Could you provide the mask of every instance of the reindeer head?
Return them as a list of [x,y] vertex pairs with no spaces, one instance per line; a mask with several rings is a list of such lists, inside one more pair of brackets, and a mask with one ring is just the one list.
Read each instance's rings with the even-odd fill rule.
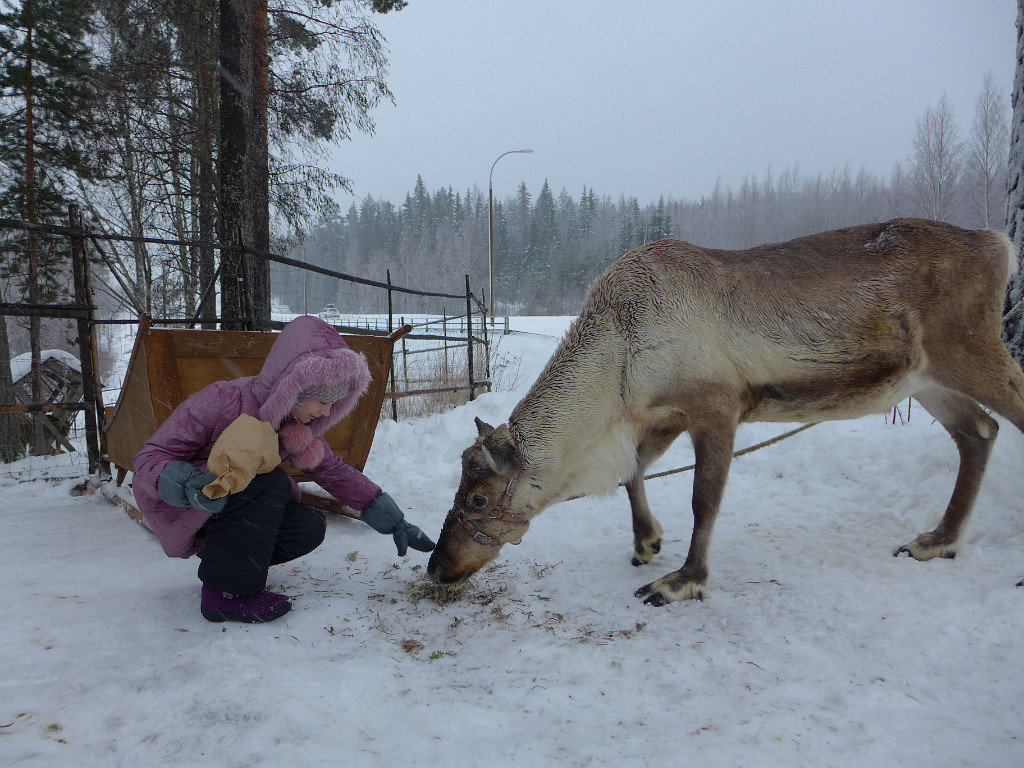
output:
[[437,584],[451,584],[463,581],[496,557],[504,543],[519,544],[528,526],[528,520],[512,511],[512,498],[522,466],[522,459],[513,442],[507,424],[496,429],[477,418],[478,439],[462,453],[462,475],[452,510],[448,514],[437,543],[428,563],[427,574]]

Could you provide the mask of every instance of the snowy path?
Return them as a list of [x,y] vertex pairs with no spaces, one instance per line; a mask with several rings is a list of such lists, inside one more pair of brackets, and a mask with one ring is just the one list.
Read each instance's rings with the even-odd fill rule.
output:
[[[922,563],[891,557],[891,549],[932,526],[947,502],[957,461],[953,443],[919,408],[909,425],[886,425],[881,417],[824,425],[735,462],[711,550],[710,600],[653,609],[631,596],[636,587],[680,565],[690,536],[688,474],[649,482],[650,504],[666,529],[665,546],[649,567],[630,567],[631,535],[626,495],[564,503],[543,513],[519,547],[506,547],[497,564],[474,579],[465,599],[442,606],[414,598],[427,558],[417,553],[399,561],[390,542],[354,520],[332,518],[324,546],[303,560],[272,570],[271,582],[296,599],[292,614],[263,627],[211,625],[199,616],[195,561],[167,560],[148,533],[98,497],[69,497],[70,483],[25,482],[1,487],[4,551],[0,570],[0,766],[551,766],[958,766],[1008,768],[1024,764],[1024,591],[1013,586],[1024,571],[1024,438],[1004,423],[960,558]],[[438,417],[380,427],[367,469],[431,535],[436,535],[458,480],[458,456],[474,435],[473,415],[499,424],[532,381],[564,326],[551,319],[549,335],[507,337],[502,352],[521,360],[518,393],[497,393]],[[785,430],[780,424],[741,427],[739,448]],[[688,464],[692,454],[684,437],[654,469]]]

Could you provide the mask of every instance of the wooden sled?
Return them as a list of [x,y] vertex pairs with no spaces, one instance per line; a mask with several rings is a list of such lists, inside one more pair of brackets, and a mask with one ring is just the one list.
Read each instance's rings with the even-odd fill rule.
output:
[[[109,409],[103,433],[103,461],[117,468],[116,486],[121,486],[128,472],[133,471],[132,460],[146,441],[182,401],[212,383],[257,374],[278,335],[274,332],[195,330],[152,328],[143,320],[134,344],[124,382],[116,405]],[[411,331],[411,326],[406,325],[388,336],[341,335],[350,348],[365,355],[371,374],[371,383],[353,411],[324,435],[331,449],[350,465],[362,471],[368,456],[384,399],[395,342]],[[359,518],[357,514],[330,497],[303,492],[302,502],[322,509]],[[121,493],[103,491],[105,496],[146,526],[142,513]],[[284,468],[301,483],[310,479],[286,462]]]

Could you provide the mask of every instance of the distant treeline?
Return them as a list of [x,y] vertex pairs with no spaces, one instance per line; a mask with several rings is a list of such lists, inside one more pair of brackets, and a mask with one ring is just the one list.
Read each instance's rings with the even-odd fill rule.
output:
[[[614,198],[585,187],[577,196],[563,189],[555,195],[547,180],[535,195],[522,183],[515,195],[495,203],[493,217],[497,313],[573,314],[577,310],[590,282],[618,256],[644,243],[670,236],[706,247],[744,248],[842,227],[908,215],[941,220],[971,228],[1005,228],[1010,116],[1006,98],[986,75],[969,130],[962,132],[945,95],[918,119],[906,162],[895,164],[886,177],[847,168],[808,175],[796,165],[746,178],[738,189],[720,184],[698,200],[663,199],[642,204],[635,198]],[[332,269],[380,280],[388,269],[395,284],[442,291],[459,288],[469,272],[475,294],[488,287],[488,197],[478,189],[461,192],[448,188],[430,192],[419,176],[401,204],[369,196],[311,232],[310,240],[291,254]],[[275,269],[272,280],[275,299],[297,311],[335,303],[344,311],[383,311],[387,308],[382,292],[314,277],[307,278],[303,299],[303,278],[296,269]],[[411,298],[397,303],[395,312],[465,311]]]
[[[975,130],[967,141],[936,134],[937,126],[948,133],[952,122],[945,99],[919,121],[914,154],[884,178],[863,170],[853,173],[849,168],[806,176],[795,166],[745,179],[738,190],[720,185],[699,200],[662,199],[642,204],[635,198],[612,198],[585,187],[577,197],[564,190],[554,194],[547,181],[535,196],[523,183],[516,194],[494,205],[494,248],[498,313],[572,314],[577,310],[590,282],[618,256],[644,243],[670,236],[708,247],[744,248],[845,226],[903,216],[935,218],[972,228],[1004,226],[1006,131],[1008,116],[1004,116],[997,153],[1001,159],[985,173],[976,147],[982,140]],[[488,286],[488,225],[487,194],[476,189],[459,192],[449,188],[429,192],[421,177],[400,205],[369,197],[311,233],[311,241],[291,253],[314,264],[380,280],[389,268],[395,284],[446,291],[462,285],[463,274],[470,273],[475,294]],[[385,311],[383,293],[311,276],[307,280],[304,306],[302,277],[297,270],[279,269],[273,274],[274,297],[294,310],[318,311],[325,303],[336,303],[342,311]],[[397,302],[396,312],[441,311],[437,304],[413,299]],[[944,139],[946,156],[932,150]],[[451,305],[449,313],[465,310]]]

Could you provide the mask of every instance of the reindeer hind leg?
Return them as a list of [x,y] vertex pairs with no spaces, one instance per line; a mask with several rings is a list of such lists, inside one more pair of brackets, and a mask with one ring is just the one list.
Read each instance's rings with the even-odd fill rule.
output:
[[998,431],[998,423],[992,418],[969,397],[934,384],[914,396],[927,411],[941,423],[956,443],[960,456],[960,464],[952,496],[940,522],[934,530],[919,535],[911,542],[896,549],[894,555],[907,554],[918,560],[928,560],[938,556],[952,559],[957,554],[963,527],[971,512],[978,493],[990,453]]
[[[1024,434],[1024,372],[1011,355],[997,334],[993,333],[985,344],[972,337],[970,349],[954,350],[965,362],[958,362],[956,358],[933,360],[936,364],[933,373],[935,379],[948,388],[961,392],[1009,421]],[[1024,587],[1024,579],[1017,584]]]
[[999,338],[995,337],[987,343],[978,342],[978,348],[959,365],[936,365],[931,373],[936,381],[943,386],[961,393],[992,410],[1010,422],[1024,434],[1024,372],[1010,354]]

